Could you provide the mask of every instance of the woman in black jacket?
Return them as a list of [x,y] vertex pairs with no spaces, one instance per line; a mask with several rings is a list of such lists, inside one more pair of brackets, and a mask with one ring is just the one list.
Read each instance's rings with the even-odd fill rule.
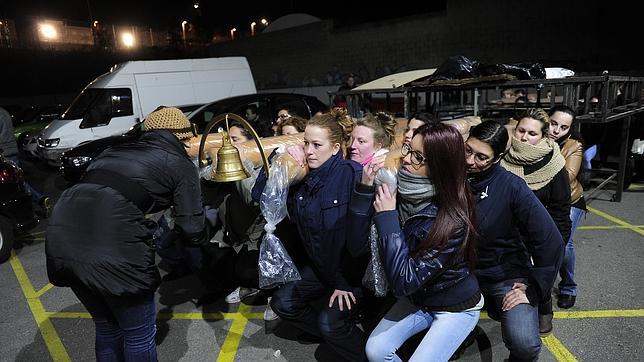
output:
[[[529,187],[541,201],[556,224],[563,240],[567,241],[570,237],[571,223],[570,215],[571,193],[568,173],[565,167],[565,160],[556,142],[548,137],[549,123],[549,117],[543,109],[533,108],[525,111],[514,130],[510,148],[500,164],[509,171],[524,179]],[[544,334],[552,331],[552,299],[548,296],[544,296],[545,298],[539,305],[539,318],[540,332]]]
[[488,313],[492,318],[501,321],[503,341],[510,352],[510,360],[537,360],[542,346],[539,333],[537,306],[541,300],[550,298],[550,291],[563,257],[563,242],[556,225],[543,205],[522,179],[498,165],[505,153],[508,141],[508,133],[505,127],[492,121],[486,121],[472,128],[465,145],[467,172],[476,203],[477,218],[476,229],[478,234],[476,274],[486,301]]
[[155,342],[156,320],[154,294],[161,280],[155,262],[153,235],[157,228],[156,223],[146,218],[145,213],[155,213],[172,207],[176,231],[184,246],[197,246],[207,240],[198,173],[181,141],[192,137],[190,123],[178,108],[164,108],[151,113],[142,124],[145,131],[137,141],[108,148],[89,167],[80,182],[64,191],[55,206],[46,233],[47,272],[53,285],[70,287],[92,316],[96,328],[95,351],[97,361],[157,361]]
[[379,236],[380,254],[390,286],[398,300],[372,332],[366,346],[367,357],[372,361],[397,360],[396,351],[407,339],[421,331],[429,329],[410,360],[448,360],[478,322],[483,301],[476,278],[471,272],[471,266],[475,261],[474,205],[465,180],[464,149],[461,135],[455,128],[439,123],[423,125],[416,130],[410,144],[403,144],[403,164],[399,172],[398,203],[393,189],[389,190],[386,184],[379,186],[374,199],[373,184],[374,176],[383,163],[374,160],[363,173],[362,182],[354,193],[351,204],[351,217],[356,221],[353,225],[362,229],[362,240],[368,239],[368,222],[371,218],[370,204],[372,201],[376,213],[373,217]]

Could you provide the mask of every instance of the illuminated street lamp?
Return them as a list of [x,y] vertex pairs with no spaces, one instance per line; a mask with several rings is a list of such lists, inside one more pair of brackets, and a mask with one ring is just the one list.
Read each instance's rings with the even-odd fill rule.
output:
[[233,28],[230,30],[231,40],[234,40],[234,33],[238,30],[235,28]]
[[96,20],[93,22],[93,27],[96,28],[97,27],[99,22]]
[[262,25],[267,26],[269,22],[264,18],[263,17],[260,21]]
[[121,38],[124,45],[129,48],[133,47],[135,43],[135,38],[133,34],[129,32],[124,32],[123,34],[122,32]]
[[185,20],[181,22],[182,32],[182,37],[184,48],[186,47],[186,26],[188,22]]
[[197,9],[199,8],[199,3],[198,2],[194,2],[193,5],[194,8]]
[[257,23],[253,21],[250,25],[251,31],[251,36],[254,36],[255,34],[255,27],[257,24]]
[[58,37],[58,33],[56,29],[53,25],[45,23],[39,24],[39,28],[40,32],[44,39],[49,40],[53,40],[57,38]]

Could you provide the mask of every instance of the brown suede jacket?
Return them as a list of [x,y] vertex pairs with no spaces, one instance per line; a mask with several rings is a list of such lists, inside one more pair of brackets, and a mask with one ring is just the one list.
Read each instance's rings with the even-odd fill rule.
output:
[[580,142],[569,137],[563,144],[560,151],[565,159],[565,167],[569,176],[571,192],[571,204],[576,203],[583,195],[583,187],[577,179],[577,176],[581,167],[583,156],[583,147]]

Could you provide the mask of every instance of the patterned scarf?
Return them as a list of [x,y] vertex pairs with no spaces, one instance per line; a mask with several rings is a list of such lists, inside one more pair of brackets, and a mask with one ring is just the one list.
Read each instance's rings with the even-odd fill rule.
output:
[[[534,191],[546,186],[565,165],[565,161],[556,142],[548,138],[545,138],[535,145],[523,142],[513,137],[510,150],[501,162],[502,167],[525,180],[530,189]],[[553,151],[552,157],[548,163],[536,171],[526,175],[524,172],[524,167],[534,164],[545,157]]]

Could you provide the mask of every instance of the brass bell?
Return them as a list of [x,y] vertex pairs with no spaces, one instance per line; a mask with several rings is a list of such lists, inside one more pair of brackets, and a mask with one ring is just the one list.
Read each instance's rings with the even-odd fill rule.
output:
[[222,137],[222,147],[217,152],[217,158],[216,169],[211,178],[214,182],[227,182],[243,180],[251,176],[245,169],[241,160],[240,154],[238,149],[232,145],[228,136],[227,132],[224,131]]

